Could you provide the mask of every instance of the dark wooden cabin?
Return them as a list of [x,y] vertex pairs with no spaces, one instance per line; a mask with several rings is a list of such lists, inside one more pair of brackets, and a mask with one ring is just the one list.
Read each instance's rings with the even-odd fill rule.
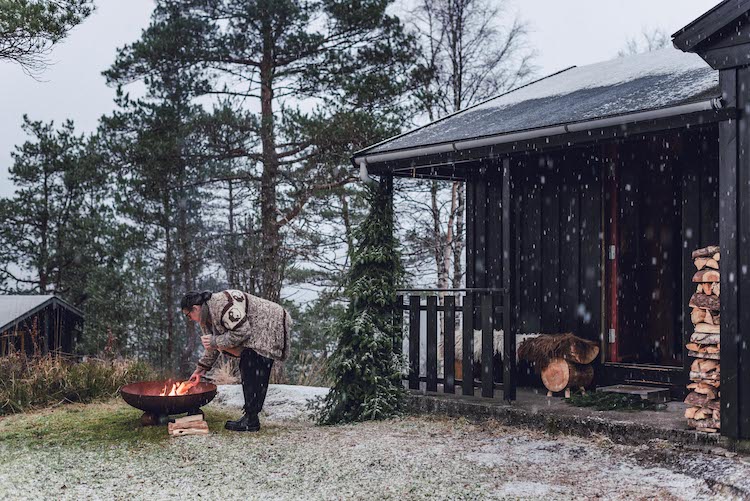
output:
[[15,351],[29,355],[52,353],[73,353],[82,328],[84,317],[81,311],[54,295],[0,295],[0,357]]
[[[492,329],[502,328],[506,334],[503,391],[509,399],[515,398],[515,337],[525,333],[570,331],[601,344],[596,384],[635,383],[668,386],[675,397],[684,395],[690,363],[685,346],[693,330],[687,305],[694,290],[692,250],[712,244],[721,245],[721,417],[722,433],[735,438],[750,438],[750,331],[750,306],[742,310],[740,298],[750,296],[750,138],[747,113],[750,95],[750,0],[727,0],[672,36],[676,47],[581,67],[569,68],[356,153],[353,158],[363,177],[372,175],[465,181],[467,198],[466,298],[485,347],[491,347]],[[480,295],[500,293],[500,313],[484,326],[475,306],[483,301],[495,311],[492,301]],[[461,375],[447,369],[443,382],[450,389],[461,382],[465,394],[474,394],[466,367]],[[434,368],[436,355],[428,332],[427,365]],[[412,362],[411,388],[419,387],[419,366]],[[435,389],[436,375],[428,368],[427,389]],[[492,396],[492,385],[482,382],[483,395]],[[419,304],[409,308],[412,320],[419,316]],[[459,312],[452,301],[440,311]],[[446,368],[454,355],[446,352]]]

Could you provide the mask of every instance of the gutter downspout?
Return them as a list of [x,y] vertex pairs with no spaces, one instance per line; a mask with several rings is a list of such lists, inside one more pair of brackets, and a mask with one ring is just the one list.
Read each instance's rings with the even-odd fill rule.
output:
[[369,175],[367,168],[367,162],[365,157],[360,158],[355,161],[359,164],[360,171],[359,172],[359,177],[362,182],[366,184],[375,182]]

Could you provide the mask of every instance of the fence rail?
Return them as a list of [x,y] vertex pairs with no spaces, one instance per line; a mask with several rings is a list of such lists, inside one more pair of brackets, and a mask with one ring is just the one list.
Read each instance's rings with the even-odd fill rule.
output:
[[[427,391],[437,392],[440,384],[444,393],[454,394],[459,384],[463,395],[474,395],[475,387],[481,388],[481,397],[494,398],[495,389],[503,389],[504,399],[515,399],[515,333],[510,330],[510,307],[507,289],[477,288],[460,289],[401,289],[397,298],[397,309],[402,312],[401,320],[408,319],[408,348],[409,370],[405,378],[410,389],[419,389],[421,381],[425,383]],[[481,370],[478,379],[474,373],[474,330],[481,331],[481,354],[479,359]],[[495,352],[495,330],[501,330],[503,334],[503,361],[499,361]],[[456,374],[456,328],[460,324],[461,341],[460,374]],[[425,375],[420,375],[421,355],[421,335],[425,333]],[[443,378],[438,377],[438,358],[441,354],[443,363]],[[439,353],[438,333],[441,329],[443,333],[442,353]],[[442,313],[442,325],[439,325],[439,313]],[[426,317],[423,327],[423,311]],[[500,362],[503,369],[500,373]]]

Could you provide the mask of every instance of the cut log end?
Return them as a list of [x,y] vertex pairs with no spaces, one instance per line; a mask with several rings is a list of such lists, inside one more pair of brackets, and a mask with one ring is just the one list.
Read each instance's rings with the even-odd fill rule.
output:
[[583,365],[574,363],[560,358],[552,360],[541,372],[541,377],[544,384],[547,389],[553,392],[558,392],[571,387],[585,387],[590,385],[593,378],[593,367],[589,365]]

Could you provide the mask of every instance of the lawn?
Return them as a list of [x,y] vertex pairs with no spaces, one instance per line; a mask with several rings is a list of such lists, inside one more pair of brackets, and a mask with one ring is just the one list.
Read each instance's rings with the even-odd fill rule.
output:
[[737,458],[690,454],[690,464],[680,464],[681,451],[661,441],[647,448],[616,445],[604,437],[564,437],[504,427],[494,422],[471,423],[463,419],[411,416],[393,420],[332,427],[317,427],[304,420],[266,416],[260,433],[233,433],[223,430],[223,421],[237,416],[237,409],[211,405],[204,408],[211,432],[208,436],[169,437],[165,427],[140,427],[139,412],[114,399],[110,402],[67,406],[0,419],[0,499],[230,499],[529,499],[624,498],[692,499],[745,491],[695,473],[720,471],[739,479],[749,477],[750,469]]

